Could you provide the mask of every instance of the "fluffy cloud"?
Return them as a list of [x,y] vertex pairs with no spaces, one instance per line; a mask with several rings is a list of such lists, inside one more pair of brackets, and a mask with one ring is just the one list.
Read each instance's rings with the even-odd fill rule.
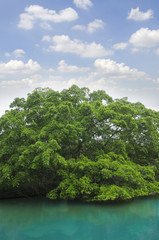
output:
[[95,32],[96,30],[100,28],[104,28],[104,22],[103,21],[99,19],[95,19],[94,21],[89,23],[87,27],[87,31],[91,33]]
[[128,15],[127,19],[137,21],[143,21],[153,18],[153,11],[150,9],[146,11],[148,12],[143,12],[139,10],[139,7],[138,7],[135,9],[132,8]]
[[25,8],[25,12],[21,14],[20,15],[20,21],[18,25],[19,28],[23,28],[24,29],[29,30],[33,28],[36,21],[37,19],[45,23],[41,23],[41,26],[46,29],[46,27],[49,28],[51,28],[51,26],[47,24],[48,21],[57,23],[59,22],[63,22],[67,21],[67,22],[75,20],[78,18],[78,14],[77,13],[74,9],[70,8],[67,8],[62,10],[58,13],[56,13],[56,11],[43,8],[42,6],[36,5],[30,5],[29,7]]
[[30,59],[27,63],[22,62],[24,61],[14,60],[10,60],[10,61],[6,63],[2,62],[0,64],[0,74],[5,74],[3,75],[10,74],[28,74],[36,72],[40,70],[41,69],[40,65],[36,62]]
[[51,37],[49,35],[45,35],[44,37],[43,35],[42,42],[50,42],[51,41]]
[[107,75],[112,77],[113,78],[120,79],[118,78],[127,79],[138,79],[142,77],[148,78],[147,74],[143,72],[139,72],[136,68],[131,68],[123,63],[118,63],[112,60],[108,59],[96,59],[94,63],[94,65],[97,69],[97,74],[103,75]]
[[76,25],[71,28],[74,30],[80,30],[81,31],[86,30],[86,27],[83,25]]
[[115,44],[114,43],[113,48],[116,50],[123,50],[127,48],[128,44],[129,43],[123,42]]
[[[80,55],[81,57],[88,58],[102,57],[104,56],[111,55],[114,53],[110,50],[106,50],[101,44],[98,44],[94,42],[90,43],[80,41],[82,40],[75,39],[71,40],[68,35],[54,35],[50,41],[52,44],[49,46],[48,51],[54,51],[66,53],[72,53]],[[42,40],[47,40],[48,43],[49,38],[44,36]]]
[[87,7],[91,7],[93,5],[91,1],[89,0],[75,0],[73,1],[77,8],[85,9],[85,10],[89,8]]
[[158,45],[159,45],[159,29],[157,30],[150,30],[147,28],[142,28],[140,29],[133,34],[131,36],[129,40],[129,42],[135,46],[136,47],[140,47],[149,48],[154,47]]
[[23,49],[17,49],[15,50],[11,53],[6,52],[5,55],[7,57],[11,57],[20,58],[24,56],[25,52]]
[[19,58],[23,57],[23,56],[25,53],[25,51],[21,49],[17,49],[13,51],[13,55],[17,58]]
[[89,23],[87,26],[81,25],[77,25],[73,26],[72,30],[73,29],[76,30],[85,30],[90,33],[94,33],[97,29],[104,28],[104,24],[105,25],[103,21],[100,19],[95,19],[94,21]]
[[80,67],[73,65],[69,65],[63,60],[62,59],[59,63],[59,65],[58,69],[60,72],[71,73],[84,72],[86,72],[90,69],[85,67]]

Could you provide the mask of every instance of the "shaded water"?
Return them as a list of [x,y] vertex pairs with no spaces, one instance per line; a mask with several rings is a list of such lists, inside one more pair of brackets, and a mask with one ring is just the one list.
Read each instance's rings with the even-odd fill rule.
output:
[[149,199],[135,200],[127,203],[99,204],[67,203],[69,202],[56,202],[45,199],[16,199],[12,200],[0,200],[0,240],[99,240],[146,240],[144,239],[153,240],[159,240],[159,199]]

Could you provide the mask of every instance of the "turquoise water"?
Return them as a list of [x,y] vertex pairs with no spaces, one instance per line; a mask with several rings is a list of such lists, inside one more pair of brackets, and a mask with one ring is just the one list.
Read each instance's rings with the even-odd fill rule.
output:
[[16,199],[12,200],[0,200],[0,240],[159,240],[159,199],[152,199],[136,200],[124,203],[102,204],[87,204],[79,203],[57,202],[45,199]]

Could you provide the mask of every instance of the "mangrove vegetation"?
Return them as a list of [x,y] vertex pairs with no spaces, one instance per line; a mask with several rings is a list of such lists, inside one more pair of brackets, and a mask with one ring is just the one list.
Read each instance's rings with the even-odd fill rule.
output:
[[39,88],[28,94],[27,98],[16,98],[10,105],[10,107],[0,119],[0,198],[13,197],[38,196],[46,196],[52,199],[61,199],[91,201],[102,201],[120,199],[130,199],[137,197],[151,195],[155,195],[159,193],[159,112],[147,108],[139,102],[135,103],[129,102],[127,98],[117,99],[113,100],[105,91],[101,90],[90,92],[89,88],[82,88],[74,85],[70,88],[58,92],[48,88],[44,89]]

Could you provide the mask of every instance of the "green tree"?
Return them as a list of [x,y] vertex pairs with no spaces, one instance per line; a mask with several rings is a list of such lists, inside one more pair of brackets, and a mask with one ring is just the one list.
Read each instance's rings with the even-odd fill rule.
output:
[[16,98],[10,105],[10,109],[0,119],[0,193],[2,197],[7,196],[46,195],[50,198],[55,199],[79,199],[85,201],[102,201],[120,199],[128,199],[140,196],[159,194],[159,112],[145,108],[143,104],[129,102],[127,98],[113,100],[105,91],[101,90],[92,92],[87,88],[74,85],[71,88],[58,92],[48,88],[44,89],[38,88],[28,95],[27,99],[21,98]]

